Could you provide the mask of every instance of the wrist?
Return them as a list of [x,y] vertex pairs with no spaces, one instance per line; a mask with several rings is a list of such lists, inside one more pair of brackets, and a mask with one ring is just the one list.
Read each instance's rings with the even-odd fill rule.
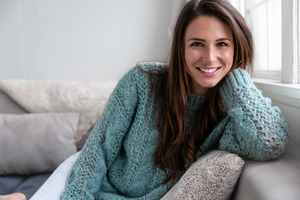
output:
[[224,79],[220,89],[221,94],[227,106],[231,105],[234,100],[236,100],[241,92],[246,90],[252,88],[256,90],[256,87],[251,79],[250,75],[249,74],[246,70],[242,69],[236,69],[229,72]]

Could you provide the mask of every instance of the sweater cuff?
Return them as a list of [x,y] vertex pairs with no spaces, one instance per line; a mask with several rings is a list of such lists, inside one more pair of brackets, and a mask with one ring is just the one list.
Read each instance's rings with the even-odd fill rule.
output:
[[251,79],[251,78],[247,71],[243,69],[236,69],[234,70],[229,72],[225,78],[224,81],[221,86],[220,91],[223,98],[227,106],[231,105],[232,102],[240,95],[242,91],[252,88],[257,91],[256,87]]

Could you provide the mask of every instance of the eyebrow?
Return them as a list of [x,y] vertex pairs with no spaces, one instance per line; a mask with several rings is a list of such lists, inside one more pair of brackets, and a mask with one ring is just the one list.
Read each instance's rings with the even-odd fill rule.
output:
[[[206,40],[201,38],[192,38],[188,40],[191,41],[199,41],[206,42]],[[226,40],[231,42],[231,40],[227,38],[220,38],[216,40],[217,42]]]

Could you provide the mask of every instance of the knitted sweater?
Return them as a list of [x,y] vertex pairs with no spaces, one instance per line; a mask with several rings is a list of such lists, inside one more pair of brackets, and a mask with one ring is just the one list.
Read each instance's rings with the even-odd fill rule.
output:
[[[139,69],[159,71],[166,66],[161,63],[141,63],[129,71],[119,82],[109,99],[102,115],[87,141],[69,176],[66,188],[61,199],[80,199],[84,200],[95,199],[113,200],[128,199],[141,199],[148,200],[161,198],[168,190],[169,184],[164,185],[160,183],[167,177],[157,166],[154,159],[154,153],[159,141],[159,134],[155,126],[148,121],[155,119],[156,114],[153,100],[149,100],[150,88],[149,75]],[[270,99],[263,97],[261,93],[252,82],[248,73],[241,69],[235,69],[227,75],[221,89],[221,94],[226,104],[227,117],[218,124],[199,149],[198,157],[218,144],[219,149],[229,151],[245,157],[263,161],[279,157],[284,150],[287,140],[288,125],[277,107],[272,107]],[[203,100],[203,95],[188,94],[187,120],[195,118]]]

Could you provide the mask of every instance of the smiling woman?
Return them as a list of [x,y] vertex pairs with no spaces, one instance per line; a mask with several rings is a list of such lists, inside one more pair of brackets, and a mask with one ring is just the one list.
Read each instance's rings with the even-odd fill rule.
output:
[[192,0],[187,3],[179,15],[174,31],[170,55],[169,64],[146,62],[140,63],[132,69],[120,80],[108,102],[101,118],[95,127],[70,173],[62,199],[158,199],[162,197],[167,191],[196,160],[206,152],[215,148],[235,153],[243,157],[263,161],[279,157],[284,150],[287,139],[287,122],[282,116],[279,109],[271,106],[270,100],[262,96],[253,83],[249,75],[244,69],[252,62],[253,54],[252,36],[244,20],[234,7],[225,0]]
[[234,55],[234,45],[232,33],[228,26],[216,17],[208,16],[200,16],[192,21],[186,29],[185,38],[185,58],[187,71],[192,79],[191,92],[197,94],[205,94],[208,88],[216,86],[232,67]]

